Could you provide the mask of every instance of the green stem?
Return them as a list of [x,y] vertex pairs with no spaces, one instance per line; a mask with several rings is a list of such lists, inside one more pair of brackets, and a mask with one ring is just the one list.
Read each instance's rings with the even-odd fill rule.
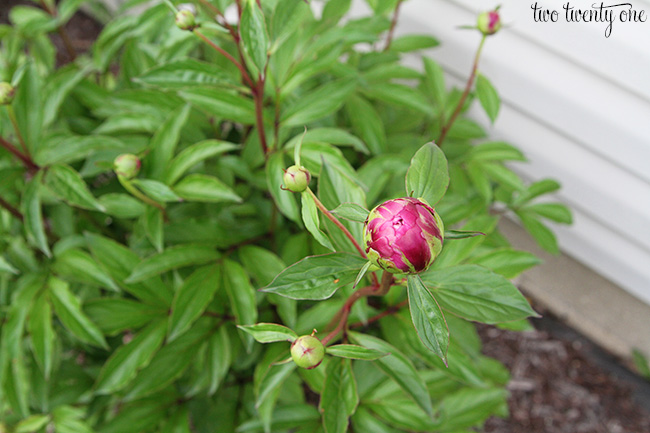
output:
[[164,206],[147,196],[136,188],[131,181],[122,176],[118,175],[118,179],[124,188],[135,197],[139,199],[143,202],[157,208],[162,212],[163,218],[166,222],[168,220],[166,210]]
[[466,99],[470,92],[478,69],[478,64],[483,47],[486,39],[486,35],[483,35],[475,56],[471,74],[468,80],[464,91],[452,115],[443,128],[440,136],[436,143],[438,146],[442,146],[442,144],[452,126],[462,109]]

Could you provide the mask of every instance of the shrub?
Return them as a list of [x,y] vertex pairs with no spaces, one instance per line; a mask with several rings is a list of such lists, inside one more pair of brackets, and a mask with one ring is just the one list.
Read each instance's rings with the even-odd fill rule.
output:
[[[89,53],[77,55],[63,27],[82,2],[43,0],[40,6],[17,6],[10,13],[12,25],[0,27],[2,37],[0,138],[0,313],[3,323],[0,339],[0,431],[27,432],[345,432],[416,431],[464,432],[481,425],[490,415],[507,416],[507,369],[484,355],[472,321],[524,329],[533,310],[509,279],[538,263],[534,255],[513,249],[496,224],[507,213],[516,216],[545,249],[558,251],[554,235],[539,219],[570,223],[570,213],[560,204],[531,201],[560,187],[550,179],[527,185],[504,163],[523,161],[523,154],[509,143],[486,141],[486,131],[463,114],[477,98],[493,122],[499,110],[499,96],[475,64],[465,90],[447,89],[440,65],[425,56],[421,71],[400,64],[401,55],[439,44],[432,36],[392,36],[401,0],[371,1],[372,16],[343,20],[351,0],[328,0],[320,18],[301,0],[200,0],[192,7],[162,1],[138,15],[121,14],[107,23]],[[361,235],[369,210],[387,199],[417,197],[423,220],[407,228],[409,235],[433,236],[415,250],[402,241],[398,250],[416,273],[402,275],[385,272],[367,260]],[[58,67],[49,33],[61,33],[72,62]],[[240,24],[224,21],[225,9],[234,7]],[[391,248],[392,237],[370,239]],[[481,32],[479,53],[492,30]],[[398,272],[382,259],[374,263]],[[417,210],[398,218],[416,218]],[[131,0],[125,9],[143,2]]]

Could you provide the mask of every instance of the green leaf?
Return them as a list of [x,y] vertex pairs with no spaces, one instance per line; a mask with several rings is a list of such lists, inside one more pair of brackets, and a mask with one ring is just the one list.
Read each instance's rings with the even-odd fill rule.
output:
[[45,294],[41,294],[33,304],[29,318],[28,327],[31,338],[32,350],[46,380],[49,380],[52,367],[52,359],[55,335],[52,323],[52,309]]
[[193,105],[217,117],[245,124],[255,124],[255,109],[253,101],[245,97],[223,89],[197,88],[195,89],[188,89],[180,92],[179,95],[185,99]]
[[444,239],[445,241],[450,240],[463,239],[470,238],[478,236],[485,236],[485,233],[474,231],[450,230],[445,230]]
[[149,323],[153,320],[168,317],[168,308],[161,306],[154,306],[133,300],[120,298],[99,298],[85,303],[84,310],[91,320],[99,327],[101,331],[107,335],[115,335],[123,331],[137,329]]
[[187,121],[190,111],[190,106],[186,104],[171,112],[167,118],[154,135],[148,147],[150,151],[146,159],[146,166],[148,169],[148,174],[152,179],[161,180],[164,176],[164,171],[167,165],[173,156],[179,139],[181,130]]
[[371,413],[363,404],[357,410],[352,418],[352,424],[355,430],[354,431],[379,433],[394,433],[397,431],[374,416]]
[[55,277],[50,277],[48,281],[48,287],[54,309],[57,315],[65,327],[81,341],[90,344],[103,348],[108,349],[108,346],[99,328],[83,313],[79,299],[73,295],[69,288],[68,284],[64,281]]
[[348,97],[352,94],[356,86],[356,81],[345,79],[328,83],[307,94],[301,98],[282,113],[281,121],[284,126],[303,126],[328,115],[332,114],[340,108]]
[[482,162],[481,165],[485,173],[486,173],[497,182],[507,187],[520,191],[524,190],[525,188],[521,178],[515,173],[500,163],[490,162]]
[[491,251],[487,253],[471,259],[471,263],[479,265],[489,269],[498,274],[510,279],[514,278],[526,270],[543,262],[533,254],[525,251],[519,251],[509,248],[502,248]]
[[549,179],[544,179],[530,185],[525,191],[521,192],[518,198],[513,202],[513,206],[519,206],[530,201],[535,198],[542,195],[557,191],[560,187],[560,184],[556,181]]
[[488,142],[472,147],[468,156],[470,160],[483,161],[525,161],[526,159],[522,152],[514,146],[504,142]]
[[347,115],[354,130],[358,136],[362,138],[370,150],[372,154],[376,155],[382,153],[386,150],[386,135],[383,122],[376,110],[367,100],[357,95],[354,95],[347,99],[345,106]]
[[326,433],[346,433],[348,425],[348,417],[353,414],[359,402],[356,385],[349,360],[341,359],[332,359],[327,365],[326,378],[320,402],[320,408],[323,413],[323,425]]
[[[238,325],[253,325],[257,320],[258,314],[256,304],[255,291],[243,267],[238,263],[231,260],[224,260],[223,267],[224,287],[230,301],[230,308],[234,315]],[[247,350],[249,353],[253,345],[253,339],[251,335],[243,335]]]
[[172,341],[189,329],[192,324],[198,319],[205,310],[220,286],[221,282],[221,277],[220,268],[215,265],[200,268],[196,271],[184,281],[181,287],[177,289],[172,305],[171,318],[169,324],[168,342]]
[[307,229],[321,245],[330,250],[335,251],[335,249],[329,239],[320,229],[319,212],[314,199],[309,191],[305,191],[301,193],[302,205],[302,216],[304,224]]
[[95,384],[95,392],[98,394],[112,394],[122,389],[126,386],[135,378],[138,371],[147,366],[164,341],[167,325],[166,320],[156,320],[137,334],[129,343],[122,346],[115,351],[105,363],[102,368]]
[[447,95],[444,74],[444,72],[441,66],[433,60],[427,57],[423,57],[425,73],[424,83],[428,92],[436,103],[443,110],[447,99]]
[[411,362],[407,357],[391,345],[378,338],[367,335],[354,332],[350,332],[349,335],[352,341],[364,347],[391,354],[378,359],[375,364],[377,366],[400,386],[406,394],[410,396],[425,412],[431,419],[433,416],[433,410],[431,398],[424,382]]
[[78,207],[83,209],[105,211],[105,209],[95,198],[91,193],[79,173],[67,165],[54,165],[48,169],[45,178],[45,183],[57,196],[73,206]]
[[56,433],[94,433],[94,430],[85,422],[82,420],[87,416],[82,408],[76,408],[69,406],[63,405],[55,408],[52,412],[53,423]]
[[284,341],[294,342],[299,336],[294,331],[284,326],[271,323],[259,323],[254,325],[238,326],[238,328],[253,336],[255,340],[261,343],[268,343]]
[[149,257],[141,261],[136,265],[131,274],[124,282],[131,283],[139,282],[168,271],[179,268],[192,265],[200,265],[219,259],[219,254],[211,247],[196,245],[180,245],[175,247],[169,248],[162,252]]
[[371,349],[356,345],[346,344],[340,344],[327,347],[325,352],[328,354],[337,357],[361,360],[372,361],[383,357],[389,355],[389,353],[384,353],[377,350]]
[[408,294],[409,306],[413,323],[420,339],[426,347],[442,359],[447,366],[447,352],[449,344],[449,330],[443,313],[440,308],[437,301],[425,286],[420,277],[416,276],[408,276]]
[[135,218],[143,215],[146,209],[145,205],[137,199],[129,195],[121,193],[110,193],[102,195],[98,199],[99,203],[106,208],[106,213],[117,218],[127,218],[125,219]]
[[279,210],[288,218],[296,222],[301,221],[299,210],[293,193],[281,189],[283,181],[283,170],[287,167],[283,152],[275,152],[268,157],[266,168],[266,177],[269,190]]
[[190,174],[177,183],[174,189],[175,193],[182,198],[189,201],[194,201],[215,203],[228,202],[233,202],[238,203],[243,201],[231,188],[215,177],[201,174]]
[[170,163],[165,172],[165,176],[166,184],[172,185],[188,170],[204,160],[239,148],[237,144],[219,140],[205,140],[188,147],[178,154]]
[[264,75],[267,58],[267,54],[269,47],[269,40],[263,13],[255,0],[247,0],[242,10],[239,30],[244,48],[252,59],[254,64],[261,75]]
[[367,154],[369,153],[368,149],[362,140],[342,129],[327,127],[309,129],[306,133],[297,135],[284,146],[288,148],[294,147],[296,142],[302,141],[307,142],[321,142],[338,146],[349,146],[362,153]]
[[[34,154],[38,147],[41,135],[44,116],[42,98],[43,92],[42,83],[35,63],[30,61],[26,65],[21,79],[16,88],[16,94],[12,106],[15,111],[15,115],[21,134],[25,141],[30,153]],[[12,11],[19,8],[13,8]]]
[[439,45],[439,41],[434,37],[427,35],[420,35],[414,34],[412,35],[405,35],[394,39],[390,46],[390,51],[403,52],[407,52],[435,47]]
[[141,260],[133,251],[123,245],[118,243],[113,240],[91,233],[84,233],[87,245],[96,261],[104,267],[114,280],[118,282],[124,290],[128,292],[137,298],[154,305],[165,307],[170,305],[173,296],[171,290],[166,287],[159,278],[153,278],[142,283],[132,284],[125,284],[124,280],[130,275]]
[[435,206],[445,194],[449,184],[449,177],[447,161],[443,152],[438,146],[432,142],[426,144],[418,150],[412,159],[406,178],[406,192],[411,196],[418,198],[424,198],[431,206]]
[[559,247],[555,236],[551,230],[541,222],[535,214],[528,213],[524,211],[517,211],[517,213],[526,230],[537,242],[542,248],[552,254],[556,255],[560,253]]
[[573,221],[571,212],[565,205],[558,203],[538,203],[536,204],[530,204],[526,205],[521,208],[522,211],[529,212],[558,223],[567,224],[572,224]]
[[[456,242],[445,243],[441,254],[437,257],[432,266],[433,269],[441,269],[459,264],[469,256],[476,247],[485,241],[488,236],[477,236]],[[463,231],[478,231],[489,235],[495,228],[498,221],[497,217],[489,216],[484,214],[481,214],[468,220],[466,224],[462,228]]]
[[53,136],[45,138],[34,158],[35,162],[40,165],[44,166],[61,163],[71,163],[88,157],[97,152],[104,150],[125,149],[125,143],[113,137],[98,135],[79,136],[64,134],[58,134]]
[[14,433],[30,433],[38,431],[47,425],[50,420],[50,416],[46,415],[32,415],[22,420],[15,426]]
[[342,218],[357,222],[364,223],[368,216],[369,211],[363,207],[355,203],[343,203],[331,212],[337,215]]
[[499,111],[501,101],[498,94],[488,79],[480,73],[477,78],[476,87],[476,92],[479,100],[482,106],[492,123],[494,123]]
[[47,257],[51,257],[51,253],[45,232],[40,197],[40,188],[43,175],[43,171],[39,171],[27,184],[23,193],[21,206],[24,219],[24,225],[26,234],[29,241],[43,252]]
[[164,232],[163,228],[164,220],[163,215],[161,210],[152,206],[147,206],[144,214],[141,218],[141,223],[143,226],[145,234],[157,251],[162,252],[164,245]]
[[9,263],[4,257],[0,256],[0,272],[6,272],[14,274],[18,274],[19,272],[16,268]]
[[68,278],[72,281],[94,284],[119,293],[119,287],[106,272],[99,267],[90,255],[83,251],[78,249],[68,249],[57,257],[53,267],[56,272],[60,275]]
[[154,356],[149,364],[141,370],[132,383],[124,398],[125,401],[132,401],[146,396],[167,387],[183,374],[186,369],[194,360],[199,348],[214,331],[214,323],[206,318],[198,320],[191,329],[180,338],[162,347]]
[[390,83],[385,83],[380,86],[375,86],[365,89],[364,92],[368,97],[393,105],[411,110],[427,115],[433,115],[433,108],[427,99],[417,90],[412,87],[406,85]]
[[502,276],[480,266],[474,265],[460,265],[444,269],[429,271],[421,276],[425,285],[435,293],[436,299],[443,308],[451,312],[467,319],[490,324],[517,320],[536,315],[525,298],[513,284]]
[[353,282],[361,268],[366,264],[367,260],[349,253],[338,252],[325,255],[308,257],[288,267],[281,273],[266,287],[261,291],[279,294],[292,299],[305,300],[322,300],[331,297],[340,287]]
[[147,179],[133,179],[131,182],[146,195],[157,202],[177,202],[182,200],[172,189],[163,183],[158,181]]
[[196,86],[217,86],[221,85],[232,86],[238,85],[229,74],[225,73],[223,69],[216,65],[194,59],[181,59],[150,69],[140,76],[133,80],[151,86],[166,88],[184,88]]
[[231,365],[232,361],[232,350],[230,341],[227,330],[225,326],[221,326],[218,331],[211,335],[208,341],[207,362],[209,377],[208,395],[213,395],[217,390],[220,384],[226,376]]

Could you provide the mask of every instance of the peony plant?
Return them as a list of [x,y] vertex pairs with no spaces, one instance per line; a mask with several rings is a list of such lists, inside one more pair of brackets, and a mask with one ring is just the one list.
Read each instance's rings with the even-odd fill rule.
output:
[[[487,132],[465,112],[478,101],[490,121],[496,121],[500,106],[498,93],[479,69],[480,54],[500,27],[500,10],[481,15],[472,31],[479,47],[464,87],[450,88],[432,50],[439,43],[432,35],[394,35],[402,0],[370,1],[371,15],[356,19],[346,17],[351,0],[328,0],[318,13],[304,0],[155,0],[139,13],[131,0],[112,16],[95,1],[47,1],[12,8],[9,24],[0,28],[0,431],[76,433],[219,432],[474,432],[491,416],[508,416],[507,369],[483,353],[473,322],[524,330],[536,314],[510,279],[540,262],[534,255],[512,248],[497,224],[505,215],[517,219],[544,248],[557,253],[557,242],[546,222],[570,223],[571,215],[563,205],[537,199],[560,188],[552,179],[527,184],[510,168],[526,159],[513,144],[489,140]],[[67,22],[83,3],[104,27],[89,51],[69,36]],[[421,53],[422,68],[411,68],[400,62],[405,53]]]

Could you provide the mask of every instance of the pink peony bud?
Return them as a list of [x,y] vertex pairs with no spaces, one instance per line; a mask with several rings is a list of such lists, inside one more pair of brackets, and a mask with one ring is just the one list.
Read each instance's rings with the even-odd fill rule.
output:
[[483,12],[478,16],[477,25],[478,29],[485,35],[491,35],[496,33],[501,27],[501,21],[500,16],[498,10],[492,10],[494,11]]
[[431,264],[442,250],[444,234],[444,227],[441,219],[431,206],[422,199],[406,197],[387,201],[373,209],[370,213],[364,225],[364,246],[369,259],[375,264],[388,272],[397,273],[419,273],[425,271]]
[[300,337],[293,342],[291,346],[291,355],[294,362],[301,368],[310,369],[316,368],[322,361],[326,350],[320,340],[312,336],[306,335]]

